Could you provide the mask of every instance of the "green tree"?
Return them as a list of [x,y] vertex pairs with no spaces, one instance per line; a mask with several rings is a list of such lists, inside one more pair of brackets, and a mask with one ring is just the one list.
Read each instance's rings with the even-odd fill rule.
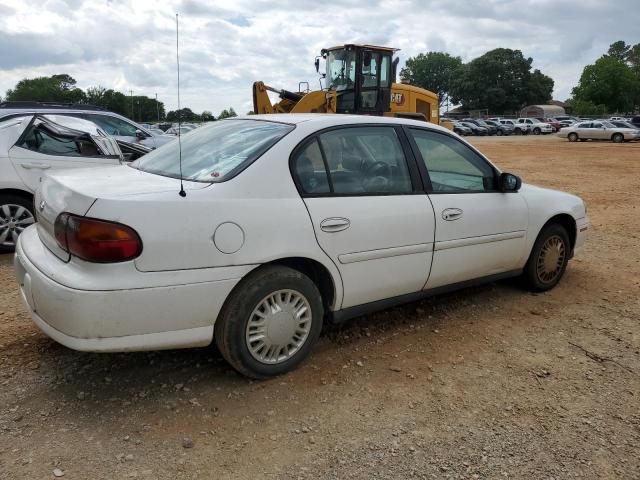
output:
[[202,112],[201,116],[201,120],[204,122],[208,121],[212,121],[216,120],[212,112],[206,110]]
[[461,103],[466,109],[487,109],[492,112],[499,113],[518,110],[527,104],[546,103],[551,97],[554,83],[552,79],[538,70],[531,73],[532,59],[524,57],[521,51],[502,48],[498,48],[490,51],[466,64],[461,67],[456,71],[451,83],[451,96],[454,103]]
[[640,77],[640,43],[633,45],[626,53],[625,59],[627,63],[633,71],[636,76]]
[[200,116],[192,111],[190,108],[185,107],[179,110],[169,111],[166,116],[166,120],[170,122],[176,122],[180,119],[181,122],[190,122],[200,120]]
[[625,62],[611,55],[604,55],[593,64],[585,66],[578,84],[572,91],[574,100],[588,102],[595,105],[604,105],[609,112],[631,112],[635,108],[634,104],[640,95],[640,79]]
[[428,52],[425,54],[421,53],[415,57],[407,59],[405,66],[401,69],[400,74],[401,79],[412,85],[432,91],[438,95],[440,106],[444,104],[448,98],[451,90],[451,82],[456,72],[462,65],[462,61],[460,57],[455,57],[443,52]]
[[86,92],[86,102],[89,104],[99,106],[113,112],[123,115],[131,115],[131,110],[130,103],[127,102],[127,97],[122,93],[100,86],[89,87]]
[[528,79],[526,86],[527,95],[526,100],[526,104],[543,104],[552,98],[554,83],[553,79],[541,73],[541,70],[535,69]]
[[[164,105],[161,101],[156,102],[155,98],[151,98],[146,96],[134,96],[132,97],[127,97],[126,115],[135,121],[142,122],[148,122],[157,121],[158,117],[158,108],[160,112],[160,119],[163,119],[165,115]],[[190,122],[198,116],[188,109],[182,109],[185,110],[189,110]]]
[[49,102],[72,103],[80,103],[85,101],[85,93],[81,89],[76,87],[76,80],[67,74],[58,74],[47,77],[39,77],[31,79],[24,79],[18,82],[14,89],[7,90],[5,100],[8,101],[32,101]]
[[221,112],[218,117],[219,121],[221,119],[233,117],[234,117],[238,116],[232,106],[228,110],[226,109]]
[[584,116],[604,116],[607,111],[607,107],[604,105],[597,105],[590,101],[582,100],[572,99],[568,101],[573,115]]
[[625,61],[627,53],[631,47],[624,42],[625,41],[620,40],[615,42],[610,45],[607,54],[608,55],[617,59],[621,61]]

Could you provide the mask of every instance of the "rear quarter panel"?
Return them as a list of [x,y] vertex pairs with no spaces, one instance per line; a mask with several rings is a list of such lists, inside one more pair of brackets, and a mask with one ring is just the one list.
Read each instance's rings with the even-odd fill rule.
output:
[[[303,257],[315,260],[324,265],[332,275],[336,289],[336,305],[340,304],[342,293],[340,276],[334,264],[318,245],[308,212],[294,185],[288,166],[293,138],[279,143],[234,178],[202,189],[189,191],[184,199],[175,191],[107,197],[98,199],[89,210],[88,216],[116,221],[130,226],[138,232],[143,242],[143,252],[135,261],[137,269],[144,272],[155,272],[257,264],[290,257]],[[242,241],[237,250],[231,253],[223,253],[216,244],[215,230],[222,224],[235,223],[242,231]]]

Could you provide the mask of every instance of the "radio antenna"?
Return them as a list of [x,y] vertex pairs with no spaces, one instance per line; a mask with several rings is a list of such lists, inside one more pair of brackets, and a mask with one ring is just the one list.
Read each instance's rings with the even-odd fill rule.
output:
[[176,13],[176,52],[177,74],[177,92],[178,114],[178,135],[179,157],[180,183],[180,188],[179,195],[182,197],[186,197],[186,193],[184,189],[183,181],[182,162],[181,139],[181,116],[180,93],[180,74],[179,51],[179,34],[178,13]]

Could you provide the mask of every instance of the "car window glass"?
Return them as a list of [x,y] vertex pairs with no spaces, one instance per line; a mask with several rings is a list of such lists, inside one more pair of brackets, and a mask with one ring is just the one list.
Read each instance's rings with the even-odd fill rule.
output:
[[390,57],[385,55],[381,57],[380,78],[380,87],[389,87],[389,81],[388,74]]
[[314,139],[297,154],[294,160],[294,173],[298,183],[303,192],[308,194],[329,193],[330,191],[327,174],[322,155],[317,139]]
[[591,124],[591,128],[602,128],[603,126],[603,124],[598,122]]
[[591,123],[589,122],[584,122],[586,123],[581,123],[576,127],[579,128],[590,128]]
[[95,145],[91,142],[85,139],[74,139],[66,137],[59,137],[50,132],[45,129],[34,127],[29,130],[19,145],[21,147],[41,154],[63,156],[98,156],[100,153]]
[[118,118],[107,115],[91,114],[86,114],[85,117],[95,123],[105,131],[108,135],[135,137],[137,128],[136,126]]
[[[217,121],[194,130],[183,137],[180,143],[176,141],[168,143],[133,162],[131,166],[140,170],[165,176],[203,182],[218,182],[223,181],[234,175],[256,160],[283,137],[296,127],[292,125],[270,121],[238,119]],[[182,158],[181,168],[178,159]]]
[[330,173],[334,194],[397,194],[410,193],[412,189],[411,180],[403,151],[394,127],[358,127],[334,130],[321,134],[319,138],[325,155]]
[[482,157],[458,140],[448,135],[422,130],[412,129],[410,130],[417,145],[431,180],[433,191],[438,192],[490,191],[495,189],[495,175],[494,170]]

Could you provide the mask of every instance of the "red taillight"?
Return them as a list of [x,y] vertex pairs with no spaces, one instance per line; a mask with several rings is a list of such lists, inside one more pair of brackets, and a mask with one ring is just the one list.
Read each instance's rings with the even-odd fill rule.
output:
[[123,224],[79,216],[67,213],[62,213],[57,217],[54,227],[55,238],[61,248],[73,255],[90,262],[107,263],[120,262],[133,259],[140,255],[142,248],[141,239],[135,230]]

